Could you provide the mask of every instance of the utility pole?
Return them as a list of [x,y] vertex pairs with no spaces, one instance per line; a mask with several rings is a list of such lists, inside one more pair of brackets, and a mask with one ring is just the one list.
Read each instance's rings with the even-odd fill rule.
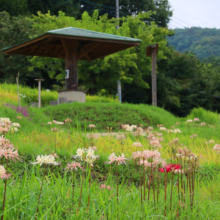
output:
[[157,82],[156,67],[156,45],[153,45],[152,48],[152,104],[153,106],[157,106]]
[[[119,16],[119,0],[116,0],[116,17],[118,20]],[[117,29],[119,29],[119,23],[117,26]]]
[[[122,103],[122,99],[121,84],[119,79],[117,82],[117,88],[118,94],[117,92],[119,99],[120,103]],[[119,19],[119,0],[116,0],[116,19]],[[116,27],[117,31],[119,28],[119,22],[118,20],[118,25]]]
[[157,44],[153,44],[155,45],[151,45],[146,48],[147,49],[146,52],[146,56],[149,57],[151,56],[153,58],[151,59],[152,65],[152,104],[153,106],[157,106],[157,83],[156,66],[156,54],[158,53],[159,45]]

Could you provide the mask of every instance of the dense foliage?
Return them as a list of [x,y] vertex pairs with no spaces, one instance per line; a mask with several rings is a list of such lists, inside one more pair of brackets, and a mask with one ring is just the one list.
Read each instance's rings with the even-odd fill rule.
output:
[[[21,43],[39,35],[48,30],[72,26],[101,32],[142,39],[141,45],[94,61],[90,63],[86,61],[79,61],[79,82],[90,95],[103,95],[115,97],[117,86],[117,80],[120,79],[122,84],[122,102],[151,104],[151,58],[145,56],[147,45],[159,43],[159,52],[157,58],[157,70],[158,76],[157,80],[158,106],[162,107],[179,116],[183,116],[188,115],[192,108],[201,106],[207,109],[220,112],[220,106],[218,102],[220,90],[219,83],[219,58],[215,56],[200,60],[190,52],[186,52],[182,54],[169,47],[167,41],[166,37],[173,34],[173,32],[165,28],[171,14],[168,1],[166,0],[157,1],[149,0],[147,5],[143,2],[130,3],[125,8],[126,2],[120,0],[121,8],[120,12],[124,13],[120,19],[120,29],[116,30],[117,21],[111,13],[103,15],[106,11],[103,6],[114,7],[113,2],[106,1],[104,2],[92,2],[93,8],[98,8],[100,12],[88,9],[88,5],[92,3],[84,0],[83,6],[78,9],[71,10],[70,2],[76,6],[76,2],[68,1],[32,1],[20,0],[21,10],[19,6],[16,12],[13,13],[16,4],[9,2],[4,4],[5,0],[1,0],[0,5],[4,5],[3,9],[9,12],[0,12],[0,49],[10,46]],[[1,50],[0,55],[0,82],[5,82],[14,83],[19,71],[19,80],[21,84],[33,87],[38,85],[34,78],[45,78],[45,81],[42,86],[48,89],[58,89],[62,88],[64,81],[64,61],[60,59],[56,59],[15,55],[11,56],[5,56]],[[184,39],[180,33],[182,30],[177,29],[173,38],[168,39],[176,39],[179,46],[191,43],[205,56],[203,49],[207,42],[214,45],[217,40],[219,30],[211,29],[192,28],[184,30],[188,33]],[[196,45],[202,38],[203,30],[208,37],[198,48]],[[217,45],[208,47],[206,51],[210,56],[209,50],[217,50]],[[130,13],[136,14],[136,16],[125,16]],[[190,45],[183,50],[192,50]],[[142,10],[144,13],[137,14]],[[57,10],[61,8],[64,12]],[[154,12],[145,12],[150,10]],[[103,4],[102,8],[99,4]],[[47,12],[49,8],[51,12]],[[43,11],[37,13],[38,10]]]
[[[66,15],[75,17],[77,19],[81,19],[82,14],[86,11],[89,12],[90,16],[93,14],[94,10],[98,9],[101,15],[108,14],[109,18],[116,17],[116,10],[115,1],[107,0],[91,0],[87,1],[83,0],[0,0],[0,11],[6,11],[13,16],[24,15],[28,16],[32,14],[36,15],[39,10],[42,13],[47,13],[49,10],[52,15],[58,15],[59,11],[63,11]],[[166,27],[169,21],[172,14],[168,0],[141,0],[137,1],[131,0],[119,0],[120,13],[120,17],[125,16],[130,16],[136,14],[136,16],[139,12],[143,12],[152,11],[156,13],[151,14],[150,18],[145,19],[145,22],[155,21],[155,23],[162,27]]]
[[201,59],[208,58],[206,57],[213,56],[220,56],[220,31],[219,29],[211,28],[207,28],[191,27],[193,28],[178,29],[174,29],[175,34],[173,36],[169,37],[168,36],[168,41],[175,49],[176,50],[180,52],[193,51],[193,53]]

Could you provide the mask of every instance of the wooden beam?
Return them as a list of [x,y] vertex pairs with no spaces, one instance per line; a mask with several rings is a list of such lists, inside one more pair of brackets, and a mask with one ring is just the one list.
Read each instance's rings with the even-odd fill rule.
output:
[[49,40],[46,35],[44,35],[36,39],[31,40],[20,45],[10,48],[6,50],[4,50],[4,53],[8,55],[13,54],[20,49],[27,48],[30,46],[33,46],[40,43],[42,41],[46,39]]
[[99,42],[97,43],[93,43],[92,45],[86,46],[81,49],[77,58],[78,59],[82,58],[84,56],[97,47],[100,43]]

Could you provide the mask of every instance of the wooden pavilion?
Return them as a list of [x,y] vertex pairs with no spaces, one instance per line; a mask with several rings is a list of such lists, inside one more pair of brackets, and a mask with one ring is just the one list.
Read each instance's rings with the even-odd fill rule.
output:
[[80,94],[75,92],[82,92],[77,89],[78,81],[77,60],[86,60],[91,61],[95,59],[100,58],[131,47],[136,46],[140,44],[141,40],[132,38],[98,32],[87,30],[71,27],[64,28],[48,31],[44,34],[38,37],[24,43],[11,47],[6,48],[3,50],[6,55],[11,55],[15,54],[46,57],[59,58],[65,59],[65,68],[69,73],[65,80],[65,89],[59,93],[59,97],[63,97],[66,96],[68,100],[75,100],[80,101],[80,99],[77,100],[76,96]]

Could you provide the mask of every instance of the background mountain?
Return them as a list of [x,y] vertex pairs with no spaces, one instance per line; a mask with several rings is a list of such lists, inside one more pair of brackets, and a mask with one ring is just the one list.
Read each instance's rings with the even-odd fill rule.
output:
[[168,41],[177,51],[182,52],[192,51],[195,55],[202,59],[212,56],[220,56],[220,29],[210,28],[191,27],[193,28],[178,29],[174,29],[174,33],[176,33],[172,36],[168,37]]

